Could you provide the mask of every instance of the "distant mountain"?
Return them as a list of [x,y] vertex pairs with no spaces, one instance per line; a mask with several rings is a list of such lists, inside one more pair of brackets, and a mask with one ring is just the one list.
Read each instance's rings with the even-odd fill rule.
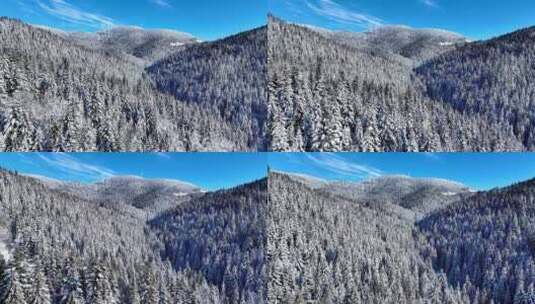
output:
[[324,180],[316,177],[300,174],[274,171],[275,173],[284,175],[293,180],[303,184],[312,189],[335,195],[374,208],[389,210],[412,221],[422,218],[423,216],[473,194],[471,188],[459,183],[442,179],[428,178],[412,178],[407,176],[395,175],[383,176],[366,180],[361,182],[333,181]]
[[405,26],[383,26],[364,32],[324,32],[333,39],[353,47],[386,56],[392,57],[404,63],[415,66],[427,60],[452,50],[468,42],[466,38],[459,34],[443,30],[435,29],[415,29]]
[[44,183],[51,189],[70,194],[88,200],[98,202],[104,205],[109,203],[130,205],[140,209],[155,211],[156,210],[165,210],[182,201],[188,200],[193,196],[201,194],[204,191],[199,187],[192,184],[174,180],[145,179],[137,176],[115,176],[99,182],[87,184],[53,181],[44,178]]
[[149,65],[171,54],[180,50],[186,45],[201,42],[190,34],[171,30],[159,29],[154,30],[137,27],[121,26],[94,33],[80,32],[74,32],[64,33],[64,36],[88,48],[97,49],[116,54],[117,56],[129,58],[133,61],[143,65]]
[[427,179],[412,178],[407,176],[385,176],[358,183],[338,182],[331,183],[320,189],[361,202],[371,203],[375,202],[380,203],[391,203],[424,214],[442,208],[464,196],[470,195],[471,191],[467,186],[451,181],[431,178]]

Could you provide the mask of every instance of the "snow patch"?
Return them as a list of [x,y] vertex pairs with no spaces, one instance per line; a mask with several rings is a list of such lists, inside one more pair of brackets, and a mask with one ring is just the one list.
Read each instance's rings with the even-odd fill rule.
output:
[[7,230],[0,228],[0,255],[2,255],[6,261],[9,260],[10,256],[10,254],[8,248],[9,236],[7,232]]
[[176,192],[178,193],[173,193],[173,195],[178,197],[187,196],[188,194],[189,193],[180,192]]
[[439,45],[442,46],[451,46],[455,44],[454,42],[440,42]]
[[453,196],[457,194],[456,192],[442,192],[442,195],[447,196]]
[[170,45],[172,47],[179,47],[184,45],[184,43],[180,42],[171,42]]

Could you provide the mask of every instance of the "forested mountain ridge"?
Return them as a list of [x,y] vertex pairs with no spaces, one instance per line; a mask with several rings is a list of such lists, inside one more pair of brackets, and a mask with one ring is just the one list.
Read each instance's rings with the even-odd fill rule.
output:
[[514,134],[529,151],[535,149],[535,89],[531,82],[535,77],[535,44],[533,40],[535,36],[535,27],[531,27],[486,41],[470,43],[435,58],[415,70],[425,84],[427,93],[432,98],[450,104],[461,112],[488,118],[486,120],[502,122],[512,126]]
[[427,178],[413,178],[406,176],[398,175],[400,176],[393,175],[374,178],[359,183],[337,182],[333,182],[321,188],[322,190],[354,200],[358,202],[364,202],[370,204],[373,202],[380,203],[391,203],[418,213],[418,215],[425,215],[435,210],[446,207],[447,205],[472,194],[471,190],[466,186],[462,184],[447,180]]
[[[266,231],[265,221],[267,208],[267,178],[231,189],[211,193],[170,210],[149,223],[166,246],[161,252],[163,256],[169,256],[171,264],[178,270],[189,268],[202,274],[210,284],[218,286],[225,303],[266,303],[266,296],[267,292],[265,263]],[[194,217],[199,220],[193,222]]]
[[435,29],[415,29],[405,26],[383,26],[364,32],[325,31],[319,30],[318,32],[324,34],[325,36],[352,47],[387,57],[413,67],[440,54],[447,52],[466,43],[467,39],[459,34],[447,31]]
[[[259,206],[266,205],[261,199],[266,193],[265,181],[237,187],[229,190],[205,194],[181,205],[179,215],[175,217],[161,215],[149,221],[143,217],[55,190],[50,190],[43,181],[2,170],[0,174],[0,226],[6,227],[9,237],[11,257],[7,263],[0,256],[0,304],[27,303],[148,303],[152,304],[169,303],[235,303],[233,296],[238,295],[244,300],[240,303],[260,303],[262,293],[262,277],[248,275],[239,285],[231,283],[237,270],[245,274],[255,274],[262,269],[262,218]],[[191,233],[194,240],[212,249],[204,253],[203,258],[209,261],[221,260],[217,267],[206,264],[201,268],[197,267],[199,247],[190,247],[191,241],[179,241],[165,236],[172,235],[171,228]],[[228,247],[213,246],[215,241],[225,243],[229,238],[238,241],[247,234],[245,241],[250,246],[232,246],[232,251]],[[165,249],[173,247],[181,248],[182,258]],[[242,215],[246,210],[259,215],[255,218]],[[233,258],[250,256],[251,260]],[[203,238],[196,238],[202,232]],[[224,282],[215,279],[224,278]],[[242,282],[247,282],[244,289]]]
[[146,70],[155,82],[159,90],[170,94],[182,100],[201,105],[205,108],[213,108],[225,121],[229,121],[238,130],[245,130],[248,135],[248,146],[265,151],[265,124],[267,116],[267,95],[266,91],[267,79],[267,29],[265,26],[216,41],[186,45],[182,50],[157,62]]
[[6,151],[178,151],[215,151],[256,150],[256,143],[250,143],[249,128],[239,128],[232,122],[222,117],[217,106],[212,107],[195,103],[177,100],[174,96],[159,92],[156,86],[142,66],[111,52],[100,49],[91,49],[52,31],[30,26],[15,20],[4,17],[0,18],[0,76],[0,148]]
[[149,215],[169,209],[173,206],[197,196],[201,195],[204,191],[199,187],[192,184],[175,180],[151,179],[146,179],[135,176],[114,176],[101,181],[92,183],[81,183],[65,182],[40,178],[49,189],[70,194],[79,198],[96,202],[103,206],[112,204],[120,208],[125,205],[130,206],[148,212]]
[[412,223],[384,210],[375,210],[357,202],[310,188],[284,175],[277,173],[269,173],[269,197],[267,257],[269,271],[268,298],[270,303],[427,303],[468,303],[457,290],[448,285],[444,275],[433,270],[430,258],[420,254],[420,250],[428,247],[426,240],[417,230]]
[[[412,65],[401,62],[392,52],[374,51],[364,47],[356,47],[321,31],[287,23],[271,16],[268,23],[268,85],[269,125],[268,130],[269,146],[272,151],[516,151],[529,149],[521,138],[515,135],[514,128],[510,123],[483,115],[461,111],[453,106],[435,99],[427,93],[425,82],[413,70]],[[422,48],[421,44],[414,42],[407,57]],[[453,45],[445,54],[463,48]]]
[[[270,173],[270,224],[268,244],[270,275],[270,291],[276,291],[274,303],[284,303],[285,295],[307,300],[329,299],[334,303],[428,303],[432,302],[475,303],[532,303],[535,298],[535,252],[533,223],[535,219],[535,179],[519,183],[508,187],[468,194],[425,213],[419,221],[408,221],[395,209],[376,208],[378,197],[373,193],[352,200],[344,193],[310,188],[290,175]],[[429,278],[438,278],[439,285],[426,292],[421,287],[412,286],[412,294],[406,291],[407,284],[424,280],[427,287],[437,283]],[[422,279],[420,270],[405,274],[405,267],[412,264],[413,258],[427,273]],[[382,260],[371,270],[372,280],[365,278],[371,272],[364,266],[376,257]],[[401,275],[402,287],[394,286],[397,279],[393,274]],[[370,290],[363,289],[370,283],[376,288]],[[322,287],[332,285],[328,294]],[[373,281],[383,277],[389,277],[383,281]],[[393,183],[400,178],[388,178]],[[380,244],[387,244],[384,252]],[[363,251],[351,258],[355,251]],[[389,189],[400,188],[394,184]],[[381,197],[387,196],[393,193],[384,193]]]
[[185,45],[199,42],[198,39],[189,34],[177,31],[160,29],[150,30],[132,26],[120,26],[94,33],[76,32],[63,32],[52,29],[54,31],[73,41],[89,48],[98,49],[116,54],[117,56],[124,57],[134,62],[143,66],[149,65],[179,50]]
[[535,298],[535,249],[534,245],[535,203],[535,179],[508,187],[480,193],[455,203],[431,215],[418,223],[419,228],[423,231],[436,251],[433,258],[434,267],[438,270],[447,273],[448,281],[454,286],[461,286],[469,296],[471,303],[532,303]]

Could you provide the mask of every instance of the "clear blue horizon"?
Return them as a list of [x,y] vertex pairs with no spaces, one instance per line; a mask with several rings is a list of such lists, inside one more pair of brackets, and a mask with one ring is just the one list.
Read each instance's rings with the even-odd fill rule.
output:
[[470,39],[476,40],[487,39],[505,34],[523,28],[535,25],[535,1],[524,0],[512,1],[486,0],[457,1],[439,0],[408,0],[404,1],[394,0],[269,0],[269,12],[280,18],[292,22],[317,26],[334,30],[357,31],[362,31],[381,25],[404,25],[416,28],[434,28],[447,30],[461,34]]
[[116,26],[138,26],[149,29],[169,29],[189,33],[202,40],[213,40],[221,38],[264,25],[266,22],[267,2],[264,4],[246,0],[233,0],[231,5],[224,1],[212,0],[185,1],[179,0],[131,0],[127,2],[121,1],[87,0],[5,0],[0,9],[0,15],[18,19],[31,24],[46,26],[67,31],[79,31],[92,32]]
[[268,157],[269,166],[274,170],[304,174],[329,180],[363,181],[371,178],[388,175],[404,175],[416,178],[439,178],[462,183],[476,190],[487,190],[498,187],[508,186],[514,183],[524,181],[535,177],[535,153],[277,153],[271,153]]
[[29,175],[37,175],[64,181],[87,183],[100,181],[113,176],[133,175],[148,179],[168,179],[188,182],[210,191],[229,188],[257,180],[266,177],[267,155],[260,153],[0,153],[0,167],[17,171],[22,174]]

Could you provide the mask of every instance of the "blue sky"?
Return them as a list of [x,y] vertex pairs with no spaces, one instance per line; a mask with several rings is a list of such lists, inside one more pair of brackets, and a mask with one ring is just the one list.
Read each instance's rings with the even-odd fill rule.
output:
[[535,0],[516,0],[512,1],[494,0],[269,0],[269,11],[283,19],[294,22],[313,25],[338,30],[362,31],[383,24],[390,24],[405,25],[417,28],[441,28],[462,34],[467,37],[474,40],[485,39],[503,34],[525,27],[535,25]]
[[133,25],[148,28],[167,28],[190,33],[203,40],[211,40],[223,37],[266,24],[267,1],[235,0],[228,1],[214,0],[132,0],[125,1],[117,0],[2,0],[0,7],[0,15],[17,18],[29,23],[43,25],[70,31],[94,31],[107,28],[116,25]]
[[407,175],[413,177],[428,177],[441,178],[459,182],[477,190],[485,190],[509,185],[513,183],[530,179],[535,177],[535,153],[289,153],[287,154],[269,154],[268,158],[270,166],[275,170],[305,174],[323,178],[329,180],[340,180],[359,181],[384,175]]
[[16,170],[25,174],[39,175],[67,181],[90,182],[99,181],[112,176],[133,175],[151,179],[158,178],[173,179],[193,183],[207,190],[213,190],[231,187],[265,177],[267,164],[276,170],[306,174],[330,180],[342,180],[359,181],[384,175],[407,175],[413,177],[428,177],[441,178],[459,182],[478,190],[484,190],[508,185],[535,177],[535,153],[0,153],[0,167]]
[[153,179],[163,178],[184,181],[195,184],[206,190],[213,190],[231,187],[256,180],[266,176],[267,155],[260,153],[0,153],[0,167],[16,170],[24,174],[39,175],[61,180],[82,182],[84,183],[98,181],[114,176],[127,175],[133,175]]

